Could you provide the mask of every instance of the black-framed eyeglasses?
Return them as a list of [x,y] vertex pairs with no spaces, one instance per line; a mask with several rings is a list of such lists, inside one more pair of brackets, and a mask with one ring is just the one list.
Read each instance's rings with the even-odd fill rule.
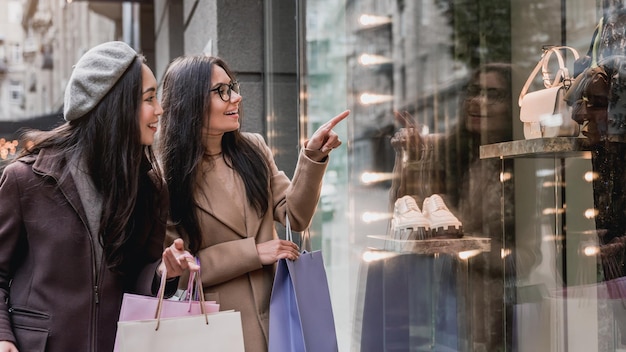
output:
[[509,97],[509,93],[507,90],[498,88],[490,88],[482,87],[478,85],[468,85],[466,93],[466,99],[470,99],[478,97],[483,97],[487,99],[488,104],[500,103],[504,101]]
[[210,89],[210,92],[216,91],[219,95],[222,100],[226,102],[229,102],[231,98],[231,91],[235,91],[238,95],[240,92],[240,86],[238,82],[234,81],[229,84],[223,83],[218,84],[218,86],[212,89]]

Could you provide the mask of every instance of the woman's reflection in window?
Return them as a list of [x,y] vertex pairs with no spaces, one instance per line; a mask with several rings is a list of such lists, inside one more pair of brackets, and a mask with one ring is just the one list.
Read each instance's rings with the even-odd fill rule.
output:
[[514,243],[514,196],[512,163],[503,163],[497,158],[479,159],[480,145],[511,141],[513,136],[512,71],[511,65],[504,63],[491,63],[478,68],[470,77],[463,94],[458,123],[450,128],[448,134],[420,134],[422,129],[408,112],[395,113],[402,127],[392,137],[391,142],[396,152],[394,168],[395,176],[390,195],[392,208],[395,200],[406,195],[412,195],[420,206],[424,198],[436,193],[441,196],[450,210],[462,223],[465,236],[490,237],[491,251],[472,257],[469,268],[470,298],[467,314],[470,318],[471,324],[465,328],[471,332],[473,346],[479,350],[496,351],[511,348],[511,341],[505,341],[505,336],[511,336],[511,322],[505,323],[503,316],[511,317],[510,311],[504,314],[505,276],[512,284],[516,275],[524,275],[539,262],[538,240],[531,237],[523,244],[518,242],[515,251],[511,247]]

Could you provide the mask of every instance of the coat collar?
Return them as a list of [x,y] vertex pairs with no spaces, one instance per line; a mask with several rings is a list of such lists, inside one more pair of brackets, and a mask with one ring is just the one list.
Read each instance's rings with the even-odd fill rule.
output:
[[32,171],[45,177],[51,177],[58,184],[59,188],[70,204],[79,215],[81,219],[88,229],[87,217],[81,201],[80,196],[70,172],[67,168],[67,160],[65,156],[62,152],[54,150],[43,149],[36,155],[24,157],[22,161],[27,162],[33,162]]
[[209,172],[199,179],[197,184],[195,200],[200,211],[204,212],[221,222],[243,238],[254,237],[257,232],[261,222],[255,209],[250,206],[245,195],[245,187],[238,174],[234,179],[234,185],[227,185],[219,181],[219,176],[212,172]]

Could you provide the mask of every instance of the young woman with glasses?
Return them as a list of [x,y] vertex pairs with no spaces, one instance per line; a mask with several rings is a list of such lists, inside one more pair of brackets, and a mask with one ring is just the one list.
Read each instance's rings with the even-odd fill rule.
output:
[[470,138],[478,139],[478,143],[474,144],[473,152],[481,145],[512,140],[512,128],[513,124],[512,117],[511,92],[511,65],[500,63],[493,63],[486,65],[475,71],[467,88],[463,108],[463,120]]
[[207,299],[219,301],[221,310],[233,309],[241,312],[245,347],[248,352],[268,351],[269,304],[274,274],[274,265],[280,258],[297,259],[300,251],[293,242],[278,239],[274,222],[284,223],[288,213],[293,231],[302,231],[308,227],[316,209],[320,193],[322,178],[328,164],[328,153],[342,143],[332,128],[349,115],[349,110],[341,113],[319,128],[303,146],[292,181],[276,167],[271,150],[260,134],[241,132],[240,127],[243,98],[234,74],[222,59],[205,56],[186,56],[174,60],[167,68],[163,83],[163,114],[158,145],[158,152],[170,193],[170,208],[171,224],[168,228],[168,238],[184,238],[192,253],[198,257],[202,266],[201,277]]

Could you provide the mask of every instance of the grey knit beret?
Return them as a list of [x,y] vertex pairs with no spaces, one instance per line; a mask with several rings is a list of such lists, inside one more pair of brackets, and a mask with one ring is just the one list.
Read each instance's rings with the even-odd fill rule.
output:
[[83,116],[95,107],[110,90],[130,65],[138,56],[137,52],[124,42],[118,41],[113,41],[98,45],[87,51],[78,61],[74,68],[66,88],[64,98],[64,118],[68,121],[75,120]]

